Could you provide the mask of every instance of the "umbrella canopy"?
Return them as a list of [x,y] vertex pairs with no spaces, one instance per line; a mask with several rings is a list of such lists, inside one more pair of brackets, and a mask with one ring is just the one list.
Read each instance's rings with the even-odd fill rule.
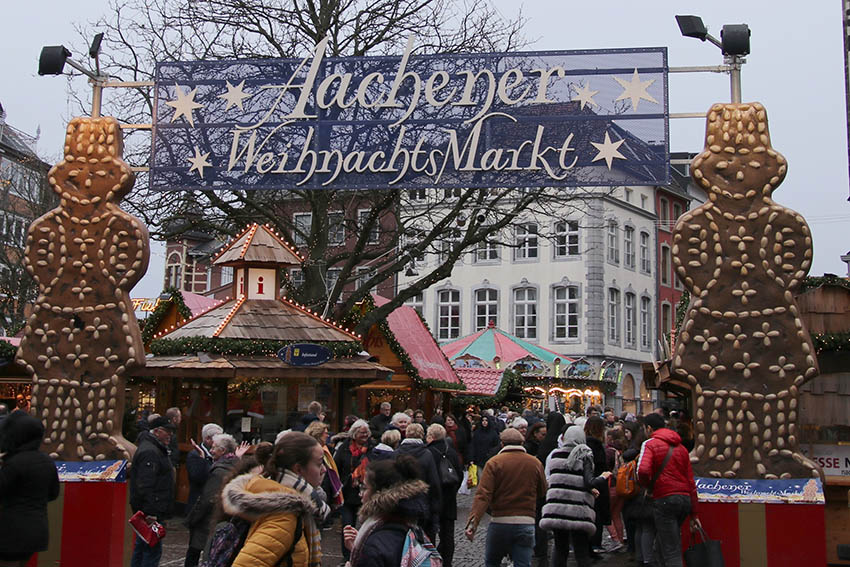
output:
[[573,359],[540,346],[533,344],[492,326],[478,332],[456,340],[442,346],[443,351],[453,363],[458,359],[466,359],[473,358],[481,360],[488,366],[493,366],[497,356],[501,365],[508,366],[520,360],[534,359],[545,364],[553,364],[557,358],[562,362],[572,363]]

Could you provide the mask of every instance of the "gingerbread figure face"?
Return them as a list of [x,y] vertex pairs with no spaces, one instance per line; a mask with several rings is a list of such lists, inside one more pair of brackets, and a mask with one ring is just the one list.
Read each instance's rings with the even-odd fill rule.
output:
[[33,379],[32,407],[46,425],[44,448],[52,457],[67,460],[128,459],[134,447],[121,436],[124,401],[124,376],[129,368],[144,364],[143,345],[128,293],[145,272],[149,259],[148,233],[140,221],[118,208],[118,200],[132,187],[133,175],[120,156],[123,147],[119,125],[114,118],[75,118],[68,127],[64,160],[49,171],[49,181],[61,198],[59,206],[38,219],[29,227],[25,252],[26,267],[38,284],[40,293],[26,327],[19,355]]
[[765,110],[759,103],[714,105],[709,113],[705,150],[693,160],[693,177],[708,193],[710,201],[680,217],[674,230],[673,261],[678,275],[691,293],[691,302],[674,352],[673,371],[692,385],[695,398],[696,447],[691,457],[696,475],[751,478],[804,478],[819,474],[816,466],[797,451],[797,412],[799,387],[818,373],[812,342],[798,314],[793,293],[807,273],[813,256],[810,230],[800,215],[775,203],[770,197],[785,175],[787,165],[783,157],[771,147]]

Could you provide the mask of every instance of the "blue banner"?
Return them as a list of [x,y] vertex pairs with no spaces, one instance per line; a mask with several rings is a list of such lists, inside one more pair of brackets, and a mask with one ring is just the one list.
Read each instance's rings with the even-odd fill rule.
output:
[[400,57],[325,57],[325,40],[303,59],[164,62],[157,64],[150,183],[156,190],[246,189],[312,189],[576,186],[648,185],[669,183],[667,48],[434,55],[411,55],[412,41]]
[[712,502],[753,503],[825,504],[825,500],[822,483],[819,478],[803,479],[784,479],[766,480],[703,478],[695,478],[699,501]]
[[80,462],[72,461],[56,461],[56,466],[60,482],[124,482],[126,478],[127,460],[104,460],[102,461],[84,461]]

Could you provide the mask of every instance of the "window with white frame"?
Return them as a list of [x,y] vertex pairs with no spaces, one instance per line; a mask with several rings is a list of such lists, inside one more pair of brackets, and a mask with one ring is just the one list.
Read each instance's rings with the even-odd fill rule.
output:
[[609,288],[608,299],[608,324],[609,342],[614,343],[619,343],[620,339],[620,314],[621,306],[620,291],[614,288]]
[[554,317],[554,324],[553,335],[554,340],[578,339],[579,335],[579,309],[578,286],[558,286],[553,289]]
[[659,208],[658,212],[659,224],[660,228],[664,230],[670,230],[669,209],[669,201],[665,198],[661,197],[659,200]]
[[4,243],[12,246],[23,247],[26,243],[27,228],[31,221],[9,212],[3,212],[0,216],[0,231]]
[[475,291],[475,332],[487,328],[491,323],[498,328],[498,291],[495,289],[480,289]]
[[661,330],[662,334],[669,343],[670,333],[672,329],[673,324],[672,315],[672,306],[668,303],[662,303],[661,324]]
[[641,208],[646,209],[647,207],[647,203],[648,199],[647,196],[642,194],[641,196],[640,194],[641,200]]
[[338,246],[344,244],[345,239],[345,235],[344,212],[330,212],[328,215],[328,243],[333,246],[333,245]]
[[607,258],[609,262],[615,263],[619,264],[619,230],[617,222],[611,219],[608,223],[608,248]]
[[537,339],[537,290],[534,288],[527,287],[525,288],[519,288],[514,290],[514,333],[517,337],[527,339]]
[[676,221],[682,216],[683,212],[683,207],[681,203],[673,202],[673,216],[671,224],[675,224]]
[[289,272],[290,281],[293,287],[298,288],[303,287],[305,280],[303,270],[299,268],[292,268]]
[[415,201],[422,202],[427,199],[427,189],[423,188],[412,189],[408,190],[408,195],[411,201]]
[[411,307],[417,311],[421,315],[423,315],[424,303],[424,296],[422,292],[420,292],[409,298],[405,300],[404,304]]
[[460,337],[460,290],[438,290],[438,340],[448,340]]
[[477,244],[473,252],[473,262],[479,263],[497,262],[500,258],[500,245],[496,242],[486,239]]
[[637,319],[636,318],[636,297],[634,293],[627,292],[624,299],[625,313],[625,343],[627,347],[635,348],[636,344]]
[[579,225],[578,221],[569,220],[561,221],[555,223],[555,236],[554,257],[561,258],[580,255],[579,242]]
[[641,297],[640,315],[641,327],[641,349],[651,349],[651,299],[648,297]]
[[326,272],[325,279],[326,289],[329,294],[332,291],[336,285],[342,270],[341,268],[328,268]]
[[527,223],[521,225],[516,228],[516,243],[517,247],[514,250],[514,260],[528,260],[537,259],[539,251],[538,232],[538,225],[535,223]]
[[461,238],[461,232],[459,228],[447,229],[446,233],[442,236],[439,242],[439,262],[441,263],[445,262],[456,247]]
[[633,190],[630,188],[624,188],[624,193],[625,201],[630,203],[632,202]]
[[234,270],[233,266],[224,266],[221,268],[220,277],[221,285],[225,285],[233,283],[234,274]]
[[355,269],[356,281],[356,289],[359,289],[365,286],[369,279],[376,275],[376,268],[365,266],[359,266]]
[[459,188],[447,188],[443,190],[443,197],[445,201],[451,200],[455,200],[461,197],[462,193],[463,193],[463,189]]
[[624,253],[623,258],[625,267],[633,269],[635,268],[635,248],[634,235],[635,231],[634,227],[626,226],[624,229]]
[[[380,234],[379,225],[379,219],[376,219],[374,225],[369,229],[369,233],[367,241],[367,244],[375,244],[379,243]],[[363,209],[358,211],[358,226],[361,232],[366,229],[366,225],[368,221],[371,211],[368,209]]]
[[661,250],[660,277],[662,285],[669,286],[671,282],[670,274],[671,262],[670,248],[666,245],[662,245]]
[[311,232],[312,216],[312,212],[303,212],[293,214],[293,243],[297,246],[304,246]]
[[640,234],[640,261],[641,271],[648,274],[651,273],[650,250],[650,237],[649,233],[642,231]]
[[174,253],[169,256],[166,271],[166,285],[169,287],[173,287],[179,290],[182,290],[183,280],[182,269],[182,265],[180,257],[177,253]]

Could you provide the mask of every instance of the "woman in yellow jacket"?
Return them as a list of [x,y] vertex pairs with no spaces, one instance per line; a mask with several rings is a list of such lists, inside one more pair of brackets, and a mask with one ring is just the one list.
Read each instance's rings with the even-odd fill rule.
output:
[[321,484],[325,471],[322,448],[314,438],[299,432],[291,432],[284,435],[275,446],[273,455],[263,476],[241,475],[228,483],[222,493],[222,503],[224,512],[253,522],[246,540],[232,567],[273,567],[280,565],[295,567],[321,567],[320,532],[317,525],[330,510],[321,498],[321,491],[316,490]]

